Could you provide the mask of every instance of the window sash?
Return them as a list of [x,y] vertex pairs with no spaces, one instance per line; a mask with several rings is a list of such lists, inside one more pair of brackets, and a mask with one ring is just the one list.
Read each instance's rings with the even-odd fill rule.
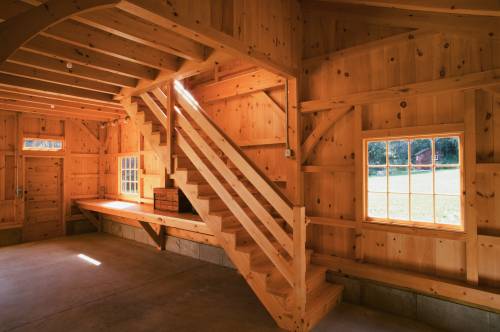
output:
[[[365,177],[364,181],[365,185],[365,220],[371,221],[395,223],[405,225],[441,228],[450,228],[463,230],[464,208],[464,197],[463,190],[464,186],[463,165],[463,133],[454,133],[452,134],[442,134],[419,136],[397,137],[386,137],[378,139],[369,138],[364,140],[365,168]],[[458,163],[448,164],[440,164],[436,163],[436,140],[442,138],[458,138]],[[436,193],[436,170],[451,169],[458,169],[459,175],[459,189],[456,193]],[[437,200],[445,198],[449,196],[451,200],[459,201],[458,216],[458,225],[439,221],[436,215],[437,204]],[[419,139],[430,139],[432,152],[430,159],[431,164],[416,164],[412,162],[412,141]],[[432,188],[432,192],[422,193],[414,190],[412,186],[412,172],[419,168],[426,169],[430,169],[432,172],[431,178]],[[408,155],[406,164],[390,164],[390,142],[395,142],[397,141],[405,141],[408,147]],[[399,168],[407,170],[407,175],[408,181],[407,192],[400,192],[391,190],[391,178],[390,171]],[[412,201],[419,199],[425,199],[425,197],[432,197],[432,220],[420,220],[421,215],[412,210]],[[385,164],[371,165],[368,157],[369,153],[369,143],[376,142],[385,143]],[[391,218],[391,214],[390,197],[400,197],[407,196],[406,202],[407,208],[407,218]],[[379,181],[386,181],[385,188],[382,187],[381,190],[373,191],[373,184],[369,186],[369,170],[375,170],[378,169],[385,169],[385,178]],[[370,198],[374,199],[376,196],[383,205],[385,202],[385,217],[382,217],[380,213],[384,208],[377,210],[380,212],[375,216],[370,216],[370,208],[374,209],[370,204]],[[380,162],[380,159],[373,155],[375,162]],[[393,156],[392,160],[399,158]],[[404,161],[404,157],[399,156]],[[385,195],[385,199],[381,198]]]
[[119,176],[120,184],[119,186],[121,194],[132,195],[137,195],[139,192],[139,187],[138,168],[139,168],[137,156],[126,156],[120,158],[119,166],[120,166],[119,172]]

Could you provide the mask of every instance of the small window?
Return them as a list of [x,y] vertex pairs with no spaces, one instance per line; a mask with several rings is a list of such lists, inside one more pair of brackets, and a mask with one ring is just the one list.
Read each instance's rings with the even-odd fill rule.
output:
[[460,136],[454,136],[414,137],[366,141],[366,187],[367,193],[366,215],[368,220],[398,222],[405,224],[416,224],[427,225],[432,224],[442,227],[450,226],[454,228],[462,226],[462,196],[461,143]]
[[23,145],[23,150],[28,151],[61,151],[63,148],[63,141],[61,140],[52,139],[30,138],[24,138]]
[[133,195],[138,194],[138,182],[139,184],[138,175],[138,158],[134,156],[128,156],[126,157],[121,157],[119,161],[120,187],[120,193],[128,195]]

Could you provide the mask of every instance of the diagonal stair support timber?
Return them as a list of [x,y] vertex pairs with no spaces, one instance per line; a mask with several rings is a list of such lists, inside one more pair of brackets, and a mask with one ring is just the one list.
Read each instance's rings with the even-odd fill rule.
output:
[[[281,328],[291,331],[306,331],[311,329],[328,311],[340,301],[343,287],[325,282],[326,268],[311,264],[312,250],[305,249],[306,237],[305,208],[292,206],[273,185],[244,155],[239,149],[208,117],[192,97],[176,87],[175,94],[171,88],[157,88],[140,96],[137,100],[128,99],[122,101],[125,110],[165,166],[170,162],[170,153],[175,156],[172,177],[193,205],[202,219],[214,234],[217,240],[267,310]],[[175,135],[175,142],[167,154],[167,138],[171,145]],[[179,107],[174,107],[174,93]]]

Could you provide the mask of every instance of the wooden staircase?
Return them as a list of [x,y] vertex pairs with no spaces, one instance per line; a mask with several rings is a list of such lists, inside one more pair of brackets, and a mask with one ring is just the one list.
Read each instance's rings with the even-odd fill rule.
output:
[[[325,281],[326,268],[312,264],[310,260],[312,251],[305,248],[305,212],[303,207],[294,207],[273,183],[269,181],[225,134],[213,123],[193,98],[177,81],[174,89],[156,89],[150,93],[144,93],[140,99],[122,101],[127,113],[165,165],[169,165],[172,157],[176,162],[169,173],[188,198],[239,271],[280,327],[290,331],[308,331],[334,306],[340,301],[343,287]],[[179,106],[174,106],[174,99]]]

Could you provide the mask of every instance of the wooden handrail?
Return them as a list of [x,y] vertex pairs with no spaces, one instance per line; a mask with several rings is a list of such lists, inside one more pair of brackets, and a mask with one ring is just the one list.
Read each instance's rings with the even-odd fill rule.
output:
[[[178,123],[198,148],[208,159],[217,170],[225,179],[228,183],[244,201],[245,203],[257,217],[271,233],[273,236],[288,253],[293,259],[294,253],[292,240],[286,232],[279,225],[274,218],[263,206],[234,173],[230,169],[228,165],[215,153],[212,148],[191,125],[189,121],[182,112],[178,112],[177,117]],[[247,230],[253,238],[252,231]]]
[[145,103],[158,120],[163,127],[164,127],[166,131],[168,128],[168,123],[166,114],[163,111],[147,92],[140,95],[140,96]]
[[271,242],[262,232],[248,216],[244,210],[233,198],[227,189],[213,173],[188,142],[183,133],[178,129],[176,129],[179,147],[180,147],[193,164],[197,165],[197,169],[203,176],[212,188],[217,192],[219,196],[227,206],[232,213],[236,216],[246,230],[250,233],[257,244],[276,267],[291,286],[293,287],[294,282],[291,264],[283,257]]
[[229,159],[283,218],[293,228],[293,212],[291,203],[280,193],[279,189],[277,189],[269,183],[264,175],[245,157],[243,152],[212,122],[203,110],[189,93],[179,84],[175,84],[175,92],[177,101],[180,105],[204,132]]

